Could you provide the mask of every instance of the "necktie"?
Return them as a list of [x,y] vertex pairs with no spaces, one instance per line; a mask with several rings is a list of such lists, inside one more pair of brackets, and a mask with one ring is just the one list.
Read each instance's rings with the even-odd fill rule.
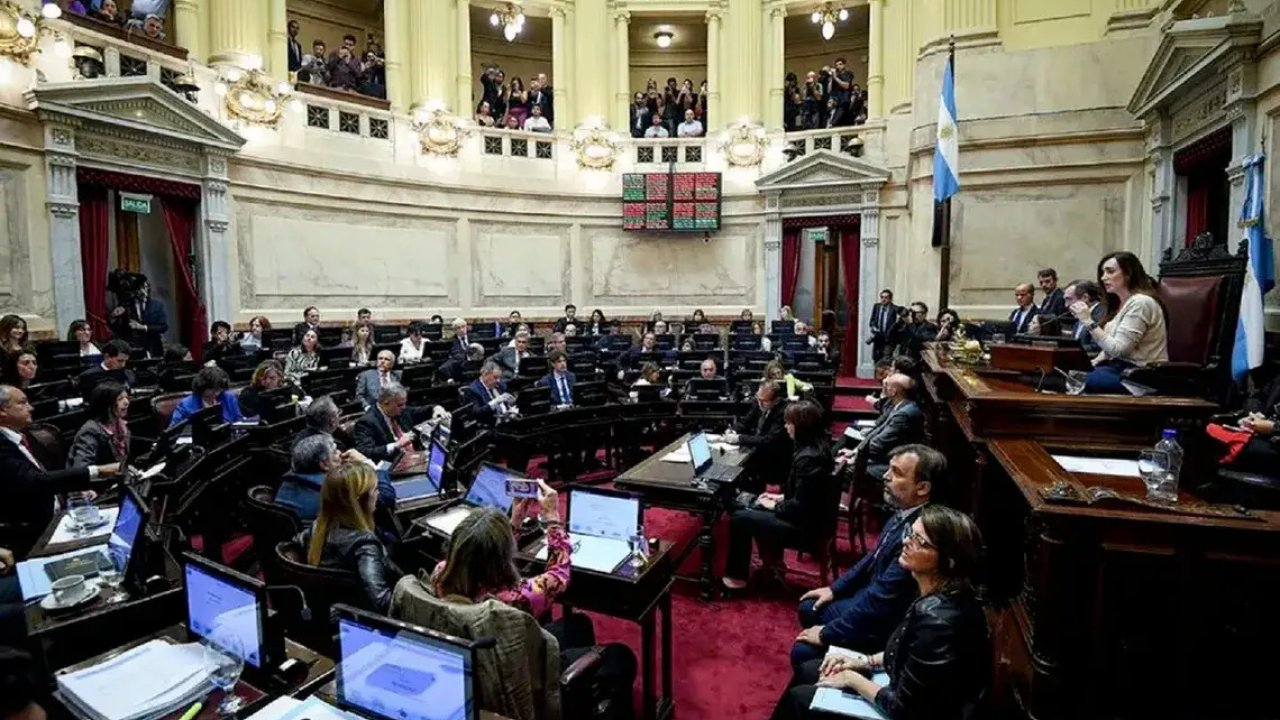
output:
[[767,412],[762,412],[760,417],[758,421],[756,432],[757,435],[762,435],[769,413]]
[[404,434],[396,418],[388,418],[393,435],[398,441]]
[[559,391],[561,404],[568,404],[570,400],[570,396],[567,385],[567,379],[563,376],[559,376]]
[[388,373],[380,373],[380,383],[383,388],[387,387],[389,383]]
[[25,451],[27,455],[40,470],[44,470],[44,467],[36,457],[28,439],[24,434],[20,438],[20,444]]

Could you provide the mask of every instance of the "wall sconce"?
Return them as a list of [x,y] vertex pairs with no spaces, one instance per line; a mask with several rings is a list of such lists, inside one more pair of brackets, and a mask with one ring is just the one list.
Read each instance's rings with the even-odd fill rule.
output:
[[[61,16],[61,8],[53,3],[42,5],[40,16],[33,16],[14,0],[0,0],[0,59],[6,58],[29,67],[32,54],[40,52],[38,45],[40,36],[55,32],[45,25],[45,20],[56,19]],[[69,57],[71,52],[70,45],[66,38],[59,33],[55,33],[57,37],[57,49],[61,57]]]
[[286,107],[301,109],[301,103],[293,96],[293,88],[285,81],[275,81],[266,73],[259,69],[244,70],[235,66],[227,66],[222,69],[214,88],[216,94],[223,97],[226,108],[233,117],[258,125],[273,126],[277,125]]
[[575,153],[579,169],[612,170],[621,150],[614,133],[610,132],[603,118],[589,118],[574,129],[574,138],[569,146]]
[[451,115],[443,105],[435,103],[413,109],[411,116],[411,125],[414,131],[418,133],[421,148],[424,153],[436,156],[455,157],[461,148],[463,141],[473,132],[462,118]]
[[764,160],[768,140],[763,126],[744,118],[726,129],[725,136],[719,147],[729,165],[737,167],[756,167]]

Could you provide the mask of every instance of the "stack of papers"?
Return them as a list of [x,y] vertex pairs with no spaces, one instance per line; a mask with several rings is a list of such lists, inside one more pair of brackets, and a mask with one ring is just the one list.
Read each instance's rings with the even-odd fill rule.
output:
[[111,534],[119,510],[119,506],[114,507],[100,508],[102,523],[87,534],[80,534],[72,528],[73,522],[69,513],[64,513],[60,519],[58,524],[48,543],[52,545],[75,541],[81,541],[93,539],[104,539]]
[[1140,478],[1137,460],[1059,455],[1052,455],[1053,459],[1067,472],[1076,473]]
[[85,715],[96,720],[151,720],[191,705],[212,690],[209,666],[206,661],[204,648],[197,643],[177,644],[155,639],[91,667],[57,675],[58,688],[65,698]]
[[363,720],[358,716],[344,711],[328,703],[313,695],[305,700],[280,718],[280,720]]
[[662,462],[681,463],[691,463],[691,458],[688,450],[687,445],[682,445],[661,458]]

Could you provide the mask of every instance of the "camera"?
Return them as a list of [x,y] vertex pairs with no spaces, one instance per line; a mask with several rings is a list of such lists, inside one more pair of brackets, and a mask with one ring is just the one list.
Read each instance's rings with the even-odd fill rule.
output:
[[106,289],[114,295],[118,306],[135,304],[145,296],[145,289],[148,283],[146,276],[141,273],[126,270],[122,268],[116,268],[109,273]]

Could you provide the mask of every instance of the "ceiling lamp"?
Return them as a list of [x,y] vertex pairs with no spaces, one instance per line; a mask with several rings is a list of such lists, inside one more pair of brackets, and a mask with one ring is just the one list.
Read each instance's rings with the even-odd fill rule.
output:
[[42,36],[52,34],[60,41],[55,45],[61,56],[69,57],[70,43],[61,33],[57,33],[44,23],[47,19],[55,19],[61,15],[61,10],[57,4],[43,4],[40,13],[36,15],[28,14],[22,3],[12,0],[0,0],[0,59],[6,58],[23,65],[29,65],[32,55],[39,52],[38,44]]
[[660,30],[654,34],[655,41],[659,48],[665,49],[670,46],[673,38],[673,33],[666,30]]
[[837,8],[831,3],[827,3],[815,10],[811,16],[812,23],[821,25],[821,30],[824,40],[831,40],[835,33],[836,23],[847,21],[849,17],[849,11],[845,8]]
[[516,5],[509,3],[503,8],[495,11],[490,15],[490,24],[495,27],[502,27],[505,39],[509,42],[514,40],[517,35],[523,30],[525,19],[522,9]]

